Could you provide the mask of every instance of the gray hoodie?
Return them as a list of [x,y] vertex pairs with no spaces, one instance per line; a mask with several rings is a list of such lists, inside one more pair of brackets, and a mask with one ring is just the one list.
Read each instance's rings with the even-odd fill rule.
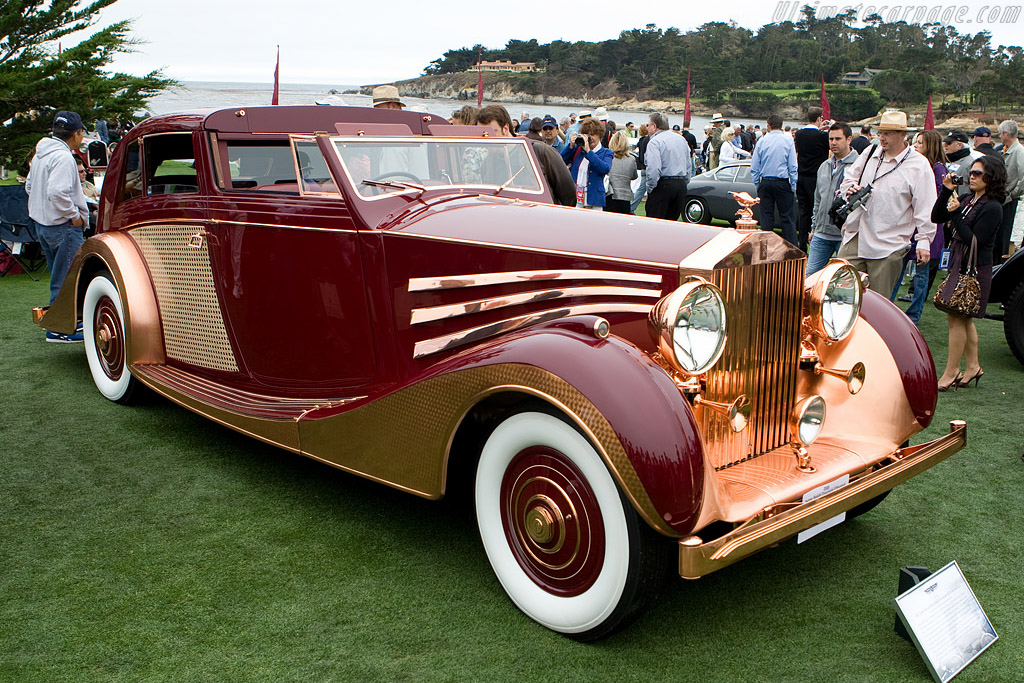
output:
[[87,226],[89,222],[89,212],[82,189],[76,161],[67,143],[56,138],[43,138],[37,144],[26,183],[26,191],[29,196],[29,215],[36,223],[47,226],[55,226],[70,222],[80,216]]
[[855,150],[851,149],[850,153],[841,160],[837,160],[831,155],[819,166],[815,190],[811,232],[831,240],[840,240],[842,236],[841,229],[835,226],[829,217],[828,212],[837,196],[839,188],[844,179],[846,170],[850,168],[859,156]]

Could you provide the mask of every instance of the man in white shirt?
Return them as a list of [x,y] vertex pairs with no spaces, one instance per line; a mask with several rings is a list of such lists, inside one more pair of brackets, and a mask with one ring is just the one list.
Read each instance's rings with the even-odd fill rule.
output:
[[935,235],[936,225],[930,221],[932,208],[937,198],[934,171],[927,159],[907,144],[907,115],[899,111],[887,111],[882,115],[879,130],[879,148],[871,155],[863,154],[846,173],[839,192],[847,197],[863,187],[872,186],[872,191],[864,206],[853,211],[843,226],[841,247],[838,256],[847,260],[857,269],[869,273],[870,288],[888,298],[900,273],[903,258],[916,228],[917,233],[916,254],[918,265],[926,264],[930,257],[930,244]]

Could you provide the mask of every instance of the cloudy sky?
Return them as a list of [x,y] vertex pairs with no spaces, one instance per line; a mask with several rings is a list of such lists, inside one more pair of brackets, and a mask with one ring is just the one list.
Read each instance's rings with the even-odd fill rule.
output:
[[[483,3],[385,1],[367,2],[252,0],[236,2],[225,0],[179,0],[167,3],[150,0],[120,0],[102,12],[102,23],[132,18],[134,36],[144,41],[135,54],[120,57],[114,67],[136,75],[162,68],[167,76],[180,80],[263,82],[272,79],[276,44],[281,46],[281,79],[288,83],[361,84],[413,78],[446,50],[480,43],[490,48],[501,48],[511,39],[598,41],[616,37],[620,31],[653,23],[661,28],[676,27],[685,32],[709,21],[733,21],[752,29],[767,23],[798,18],[798,6],[843,7],[840,3],[763,0],[734,0],[728,3],[653,3],[595,0],[585,3],[556,2],[550,3],[497,2]],[[953,24],[962,34],[990,30],[994,44],[1020,44],[1020,4],[1015,7],[971,0],[958,5],[854,4],[861,17],[878,10],[886,20],[935,20]]]

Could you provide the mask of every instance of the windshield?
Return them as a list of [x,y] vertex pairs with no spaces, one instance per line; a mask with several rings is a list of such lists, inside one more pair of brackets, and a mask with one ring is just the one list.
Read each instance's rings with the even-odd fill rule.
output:
[[496,193],[504,189],[520,192],[541,193],[542,188],[537,171],[523,139],[463,139],[439,138],[356,139],[347,138],[332,140],[349,177],[361,196],[371,198],[390,193],[449,187],[493,188]]

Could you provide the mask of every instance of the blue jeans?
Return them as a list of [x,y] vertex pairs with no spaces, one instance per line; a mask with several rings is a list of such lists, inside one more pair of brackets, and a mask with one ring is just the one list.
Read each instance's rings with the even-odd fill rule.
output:
[[906,312],[907,315],[916,325],[920,320],[930,287],[930,268],[926,265],[918,265],[913,280],[914,291],[911,303]]
[[70,268],[71,262],[84,241],[83,231],[81,227],[76,227],[69,222],[60,225],[50,226],[36,224],[37,237],[42,248],[49,269],[51,273],[50,290],[50,304],[52,304],[58,293]]
[[646,192],[646,169],[639,170],[640,183],[630,204],[630,213],[635,214],[638,206]]
[[836,254],[841,244],[841,238],[831,239],[815,234],[808,244],[808,257],[806,269],[806,275],[808,276],[824,268],[827,264],[830,258]]

